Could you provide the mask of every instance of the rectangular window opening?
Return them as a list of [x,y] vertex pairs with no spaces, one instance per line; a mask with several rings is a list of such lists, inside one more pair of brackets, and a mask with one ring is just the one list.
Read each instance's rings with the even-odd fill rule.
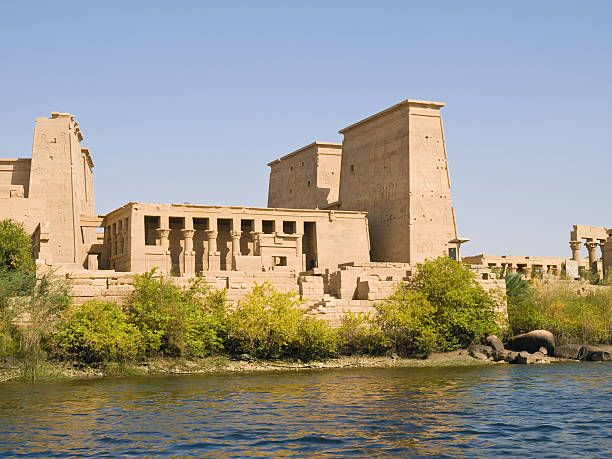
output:
[[274,258],[274,265],[277,266],[287,266],[287,257],[285,256],[277,256],[275,257]]
[[294,221],[283,221],[283,233],[288,234],[295,234],[296,230],[296,222]]
[[145,245],[154,246],[157,242],[157,229],[160,228],[160,216],[144,216],[145,232]]
[[243,233],[249,233],[253,231],[254,231],[254,220],[241,220],[241,230]]
[[275,221],[271,220],[263,220],[262,223],[262,229],[263,233],[267,234],[271,234],[274,233],[275,229]]
[[194,230],[199,231],[203,231],[208,229],[209,222],[207,218],[193,218],[193,222]]

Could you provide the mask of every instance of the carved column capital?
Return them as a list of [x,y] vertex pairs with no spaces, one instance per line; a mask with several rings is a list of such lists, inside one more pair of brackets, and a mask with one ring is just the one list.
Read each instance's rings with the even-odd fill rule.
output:
[[232,239],[239,239],[241,237],[242,233],[242,231],[232,230],[230,233]]
[[253,240],[253,241],[257,241],[260,235],[265,233],[261,232],[263,231],[251,231],[250,234]]
[[569,243],[572,253],[572,260],[580,260],[580,256],[581,242],[580,240],[576,241],[570,241]]
[[157,228],[156,231],[160,239],[166,239],[169,237],[170,229],[164,228]]
[[195,231],[194,229],[182,229],[181,231],[183,234],[184,238],[188,239],[192,239],[194,235]]
[[210,230],[205,230],[205,232],[209,240],[212,239],[216,239],[218,235],[218,230],[208,229]]

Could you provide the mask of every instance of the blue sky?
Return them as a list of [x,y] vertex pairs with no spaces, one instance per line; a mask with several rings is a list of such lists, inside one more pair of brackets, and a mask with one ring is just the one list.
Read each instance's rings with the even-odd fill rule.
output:
[[342,141],[337,130],[406,98],[446,101],[443,113],[455,211],[460,234],[473,240],[464,246],[463,255],[479,253],[551,256],[569,256],[569,232],[573,223],[612,227],[612,26],[612,1],[527,1],[231,2],[146,1],[141,2],[3,2],[0,6],[0,157],[29,157],[35,118],[57,111],[75,113],[93,156],[98,213],[105,213],[130,201],[266,206],[269,161],[313,141]]

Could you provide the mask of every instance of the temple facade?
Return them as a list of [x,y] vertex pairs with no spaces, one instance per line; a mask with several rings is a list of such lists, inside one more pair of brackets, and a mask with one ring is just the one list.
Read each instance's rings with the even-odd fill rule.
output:
[[443,103],[408,99],[351,125],[339,131],[344,137],[342,144],[314,143],[270,163],[270,173],[268,205],[296,208],[326,208],[367,212],[371,242],[370,256],[373,261],[399,262],[412,264],[443,255],[460,260],[459,246],[469,240],[459,238],[450,193],[450,182],[441,113]]
[[101,267],[118,271],[144,272],[156,268],[167,275],[180,276],[208,275],[230,271],[259,272],[302,272],[318,268],[332,268],[347,262],[369,262],[369,244],[366,214],[361,212],[259,208],[193,205],[130,203],[104,216],[104,244],[97,256]]

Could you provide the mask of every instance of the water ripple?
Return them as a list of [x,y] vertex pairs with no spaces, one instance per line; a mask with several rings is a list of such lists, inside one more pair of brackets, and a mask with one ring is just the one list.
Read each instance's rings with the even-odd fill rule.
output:
[[491,366],[470,368],[334,370],[223,375],[132,378],[42,383],[11,383],[0,385],[0,457],[156,456],[203,457],[335,457],[356,456],[397,457],[433,455],[440,457],[581,457],[612,457],[612,363],[592,364],[560,364],[541,366]]

